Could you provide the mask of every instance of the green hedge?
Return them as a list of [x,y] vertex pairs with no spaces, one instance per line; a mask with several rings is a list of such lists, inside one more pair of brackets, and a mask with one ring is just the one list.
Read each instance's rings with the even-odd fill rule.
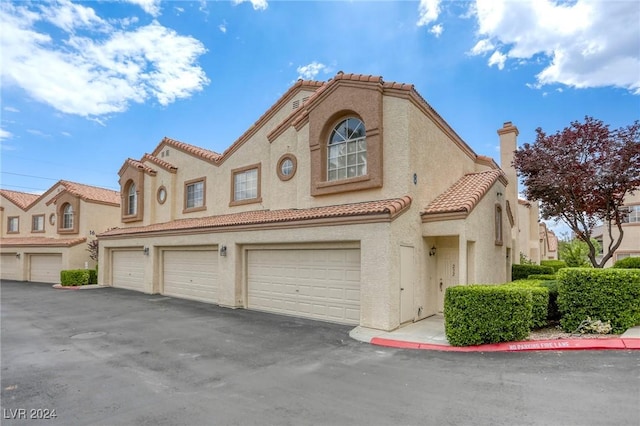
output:
[[545,280],[556,281],[558,277],[554,274],[532,274],[527,277],[528,280]]
[[613,268],[633,269],[640,269],[640,257],[628,257],[617,261],[613,266]]
[[558,291],[558,282],[549,280],[540,280],[537,284],[548,289],[549,293],[549,302],[547,310],[547,319],[550,321],[556,321],[560,320],[561,316],[557,303]]
[[87,269],[79,269],[75,270],[62,270],[60,274],[61,278],[61,284],[64,286],[73,286],[93,284],[97,284],[97,273],[95,270]]
[[562,260],[541,260],[540,263],[541,266],[546,266],[550,267],[554,269],[554,272],[556,272],[560,269],[566,268],[567,266],[566,262]]
[[456,286],[447,288],[445,295],[444,313],[445,319],[445,334],[450,344],[454,346],[465,346],[508,341],[516,341],[525,339],[529,335],[532,315],[532,292],[528,289],[519,288],[515,286],[497,285],[470,285],[466,286]]
[[589,316],[592,320],[610,321],[613,333],[621,333],[636,325],[640,325],[640,270],[630,269],[603,269],[569,268],[558,271],[559,282],[558,289],[558,305],[562,315],[561,326],[565,331],[572,332]]
[[549,299],[549,289],[540,285],[540,281],[534,280],[521,280],[505,284],[502,286],[525,289],[531,293],[532,301],[531,328],[540,328],[546,326],[548,323]]
[[523,279],[527,279],[530,275],[539,274],[544,274],[551,275],[555,273],[554,269],[550,266],[546,266],[523,264],[512,264],[512,281]]

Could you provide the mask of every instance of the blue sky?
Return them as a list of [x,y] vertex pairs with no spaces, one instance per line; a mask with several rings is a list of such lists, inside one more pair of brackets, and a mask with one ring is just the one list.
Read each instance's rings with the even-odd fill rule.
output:
[[537,126],[552,133],[589,114],[617,128],[640,118],[640,1],[619,1],[413,1],[161,1],[153,0],[28,2],[3,0],[0,7],[2,71],[0,144],[2,189],[41,193],[60,178],[119,190],[117,173],[127,157],[137,158],[153,150],[164,135],[222,153],[299,78],[325,81],[339,72],[380,75],[386,80],[414,84],[418,91],[477,153],[499,159],[497,129],[507,120],[519,126],[519,143],[533,142]]

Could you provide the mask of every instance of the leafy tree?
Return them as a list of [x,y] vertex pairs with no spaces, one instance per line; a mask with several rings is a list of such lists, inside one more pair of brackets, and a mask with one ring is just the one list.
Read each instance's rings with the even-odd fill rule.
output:
[[[602,267],[621,244],[624,234],[622,225],[626,212],[622,206],[624,197],[640,187],[640,120],[626,127],[612,130],[601,121],[588,116],[583,123],[575,121],[563,130],[549,135],[540,128],[536,129],[537,137],[533,144],[525,144],[515,152],[514,165],[525,185],[524,195],[529,199],[541,201],[541,215],[543,219],[560,219],[569,226],[577,238],[588,245],[588,257],[594,267]],[[594,228],[603,224],[610,240],[599,263],[596,258],[598,251],[591,238]],[[616,237],[612,234],[615,228],[619,231]]]
[[97,262],[98,261],[99,251],[99,240],[95,239],[90,241],[87,244],[87,249],[89,252],[89,257],[93,260]]
[[[586,243],[578,239],[574,239],[570,241],[563,241],[559,242],[559,259],[565,261],[568,267],[584,267],[591,266],[589,256],[589,245]],[[592,240],[592,244],[596,247],[596,251],[598,251],[600,245],[596,240]]]

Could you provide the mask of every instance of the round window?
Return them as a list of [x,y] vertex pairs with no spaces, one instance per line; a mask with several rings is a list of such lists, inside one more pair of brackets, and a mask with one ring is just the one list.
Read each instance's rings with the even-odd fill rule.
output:
[[167,192],[165,187],[163,186],[159,188],[157,192],[157,199],[160,204],[163,204],[166,200],[167,196]]
[[56,215],[55,213],[51,213],[49,217],[49,221],[51,225],[55,225],[56,221]]
[[296,157],[291,154],[284,154],[280,159],[278,163],[278,167],[277,172],[279,177],[282,181],[286,181],[292,178],[295,174],[297,168],[297,164]]

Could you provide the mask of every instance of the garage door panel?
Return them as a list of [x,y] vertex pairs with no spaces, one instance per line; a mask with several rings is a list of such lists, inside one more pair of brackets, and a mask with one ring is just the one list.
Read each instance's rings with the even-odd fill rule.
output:
[[137,250],[115,251],[112,254],[112,287],[129,289],[144,292],[144,255],[142,249],[135,249]]
[[163,255],[163,294],[170,296],[213,303],[218,303],[217,289],[218,285],[218,256],[216,250],[164,250]]
[[16,257],[16,253],[5,253],[0,256],[1,278],[9,280],[18,280],[18,261]]
[[60,272],[62,269],[62,254],[56,254],[48,255],[34,254],[29,256],[30,262],[30,269],[29,280],[33,282],[58,283],[60,282]]
[[343,323],[359,324],[360,285],[360,251],[356,249],[311,249],[307,250],[262,250],[248,251],[248,308]]

